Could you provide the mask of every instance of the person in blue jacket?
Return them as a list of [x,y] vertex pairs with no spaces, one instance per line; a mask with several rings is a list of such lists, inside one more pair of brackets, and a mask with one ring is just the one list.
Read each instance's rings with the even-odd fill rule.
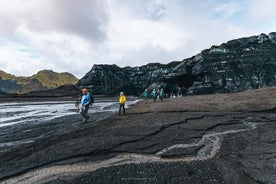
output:
[[81,114],[83,118],[83,122],[86,123],[89,117],[88,115],[88,111],[91,99],[91,97],[87,89],[85,87],[83,90],[82,88],[82,92],[83,94],[81,100],[81,110],[80,114]]

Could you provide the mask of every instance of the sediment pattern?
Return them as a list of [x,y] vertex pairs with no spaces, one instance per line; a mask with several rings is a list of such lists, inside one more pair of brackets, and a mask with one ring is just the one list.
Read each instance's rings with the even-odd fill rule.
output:
[[[137,131],[133,132],[133,125],[138,126],[135,130],[139,130],[139,124],[143,122],[138,120],[139,118],[133,115],[126,117],[113,117],[112,121],[115,127],[112,134],[113,138],[106,136],[101,144],[102,148],[96,148],[93,139],[99,139],[99,136],[91,136],[87,139],[84,137],[78,137],[75,131],[71,132],[74,136],[70,139],[66,134],[68,140],[64,142],[64,140],[59,143],[52,143],[44,148],[46,155],[36,154],[36,152],[41,152],[41,150],[36,150],[38,140],[33,140],[33,142],[25,142],[17,145],[20,149],[27,145],[32,145],[33,152],[28,160],[28,156],[24,159],[12,158],[22,164],[20,174],[14,173],[12,177],[6,172],[8,179],[1,180],[4,183],[43,183],[56,180],[61,177],[72,178],[88,173],[92,173],[98,170],[116,167],[120,167],[127,164],[136,164],[138,168],[140,164],[159,163],[177,163],[186,162],[187,164],[195,162],[201,162],[214,159],[219,153],[224,151],[223,144],[225,137],[251,132],[261,126],[264,127],[271,123],[268,118],[260,118],[250,114],[244,115],[237,113],[224,114],[202,113],[176,113],[150,114],[139,114],[144,121],[149,122],[148,120],[157,116],[163,120],[165,116],[171,120],[168,122],[159,120],[151,125],[151,131],[146,132],[142,131]],[[93,156],[97,154],[104,154],[102,155],[112,154],[112,158],[103,159],[94,161],[70,163],[70,159],[81,159],[89,155]],[[85,129],[95,128],[100,129],[103,123],[108,125],[108,121],[93,123],[93,119],[89,124],[84,125]],[[168,140],[163,144],[155,144],[159,137],[171,136],[172,132],[175,136]],[[30,167],[28,163],[32,162],[33,157],[45,157],[40,159]],[[5,160],[2,156],[1,162],[11,162],[13,161]],[[130,121],[129,125],[124,125],[126,119]],[[83,144],[78,149],[75,145],[77,144]],[[58,139],[57,135],[53,135],[52,139]],[[85,135],[87,130],[81,129]],[[22,150],[20,156],[27,151]],[[9,152],[7,147],[6,153],[11,153],[12,149]],[[271,115],[270,120],[276,118]],[[70,147],[63,146],[70,143]],[[68,152],[63,156],[61,152]],[[275,156],[276,152],[269,153]],[[86,148],[92,146],[91,150]],[[53,151],[58,148],[60,151]],[[49,163],[45,162],[48,158]],[[212,119],[213,122],[207,122]],[[116,141],[114,136],[118,137]],[[92,142],[87,144],[88,140]],[[103,131],[101,134],[106,135]],[[59,161],[63,161],[62,165]]]

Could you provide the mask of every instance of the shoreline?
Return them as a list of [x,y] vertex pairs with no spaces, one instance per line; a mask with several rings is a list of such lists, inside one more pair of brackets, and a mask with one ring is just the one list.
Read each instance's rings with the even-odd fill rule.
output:
[[[75,101],[79,98],[73,97],[37,97],[17,97],[19,96],[11,97],[6,97],[0,96],[0,103],[13,102],[33,102],[38,101],[36,102],[54,101]],[[118,98],[120,97],[114,96],[110,96],[98,95],[94,95],[95,101],[105,102],[114,101],[114,102],[118,101]],[[139,99],[138,97],[129,96],[128,99],[131,101]]]

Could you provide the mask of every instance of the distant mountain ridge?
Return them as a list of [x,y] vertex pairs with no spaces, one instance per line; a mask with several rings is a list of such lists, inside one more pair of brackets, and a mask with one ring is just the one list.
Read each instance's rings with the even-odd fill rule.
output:
[[150,90],[154,88],[164,88],[166,93],[181,93],[187,95],[221,93],[229,93],[243,91],[249,89],[253,89],[267,87],[276,86],[276,32],[273,32],[268,35],[264,34],[232,40],[217,46],[213,46],[190,58],[185,59],[181,61],[176,61],[166,64],[153,63],[137,67],[127,67],[121,68],[115,65],[94,65],[90,71],[78,82],[77,86],[89,88],[94,94],[118,94],[118,92],[123,91],[130,95],[140,95],[146,88]]
[[43,70],[38,72],[38,73],[28,77],[15,76],[11,74],[9,74],[1,70],[0,71],[0,90],[4,93],[11,93],[22,94],[27,93],[33,91],[38,91],[51,89],[59,87],[63,85],[75,85],[78,81],[78,79],[73,75],[67,72],[59,73],[55,72],[51,70]]
[[75,98],[81,96],[82,93],[80,89],[75,85],[64,85],[57,87],[57,88],[45,90],[39,91],[34,91],[20,95],[15,96],[17,97],[73,97]]

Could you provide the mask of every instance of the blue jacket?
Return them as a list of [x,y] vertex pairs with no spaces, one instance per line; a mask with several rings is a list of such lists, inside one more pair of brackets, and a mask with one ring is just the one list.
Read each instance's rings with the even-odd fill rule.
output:
[[88,105],[90,102],[91,98],[89,93],[87,93],[83,95],[81,100],[81,104],[84,106]]

